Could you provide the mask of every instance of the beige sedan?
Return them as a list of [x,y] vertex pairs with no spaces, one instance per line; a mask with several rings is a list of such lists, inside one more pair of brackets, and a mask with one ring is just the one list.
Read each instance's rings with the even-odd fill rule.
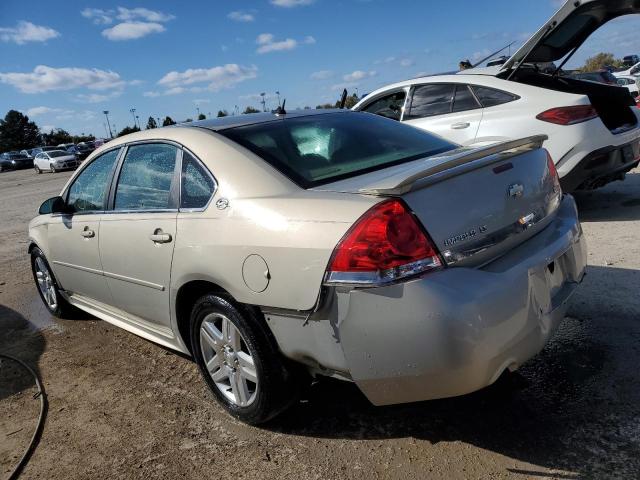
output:
[[193,356],[216,399],[232,414],[251,424],[269,420],[294,402],[301,383],[318,374],[354,382],[374,404],[381,405],[465,394],[490,384],[507,369],[514,369],[542,349],[564,316],[570,296],[583,277],[586,252],[573,198],[562,195],[553,162],[541,145],[545,137],[533,137],[478,149],[464,149],[423,131],[368,113],[340,111],[245,115],[139,132],[107,143],[86,160],[57,197],[47,200],[29,226],[30,252],[37,291],[52,315],[65,316],[75,307],[161,345]]

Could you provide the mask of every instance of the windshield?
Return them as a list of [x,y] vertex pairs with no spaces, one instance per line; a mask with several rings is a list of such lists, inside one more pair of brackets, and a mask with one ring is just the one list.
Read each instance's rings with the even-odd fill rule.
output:
[[49,151],[48,154],[50,158],[54,158],[59,157],[68,156],[70,155],[66,152],[60,151]]
[[219,133],[244,146],[262,158],[304,189],[377,170],[455,149],[456,145],[427,132],[373,114],[344,112],[291,118],[224,130]]

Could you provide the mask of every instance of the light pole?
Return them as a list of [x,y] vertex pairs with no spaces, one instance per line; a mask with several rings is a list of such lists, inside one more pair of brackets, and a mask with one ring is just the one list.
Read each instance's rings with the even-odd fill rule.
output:
[[263,112],[266,112],[266,103],[265,98],[266,92],[265,94],[264,92],[259,95],[262,97],[262,101],[261,101],[263,108]]
[[160,117],[157,117],[157,126],[160,127],[161,127],[161,124]]
[[197,116],[196,118],[197,120],[200,115],[200,109],[197,105],[196,109],[197,111]]
[[134,127],[137,127],[135,112],[136,110],[135,108],[131,108],[130,111],[134,120]]
[[281,105],[280,100],[280,92],[278,91],[274,92],[276,93],[278,101],[278,107],[282,106]]
[[139,116],[137,115],[136,114],[135,118],[137,122],[138,129],[141,130],[141,124],[140,126]]
[[111,128],[108,116],[109,112],[108,110],[103,111],[103,112],[105,115],[107,122],[107,124],[109,128],[109,134],[110,138],[113,138],[113,134]]

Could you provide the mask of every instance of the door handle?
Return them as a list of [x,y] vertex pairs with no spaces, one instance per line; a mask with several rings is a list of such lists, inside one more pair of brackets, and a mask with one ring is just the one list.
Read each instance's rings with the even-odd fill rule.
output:
[[82,236],[86,238],[92,238],[95,236],[95,232],[87,227],[85,227],[83,231],[81,233]]
[[454,129],[465,129],[471,126],[469,122],[458,122],[460,123],[455,123],[451,125],[451,128]]
[[162,233],[164,232],[160,229],[156,229],[153,234],[152,233],[149,237],[152,242],[157,243],[168,243],[172,241],[172,237],[171,235],[167,233]]

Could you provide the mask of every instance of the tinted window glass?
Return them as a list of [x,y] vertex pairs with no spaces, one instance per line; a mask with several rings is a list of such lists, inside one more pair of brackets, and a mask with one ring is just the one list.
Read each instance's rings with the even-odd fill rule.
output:
[[468,86],[464,85],[456,85],[456,91],[452,111],[456,112],[480,108],[480,106],[471,92]]
[[224,130],[219,132],[254,152],[300,186],[307,188],[414,160],[454,149],[455,145],[429,133],[379,116],[350,112],[294,117],[290,117],[283,121],[275,121]]
[[54,158],[68,156],[68,154],[67,152],[59,151],[52,151],[48,153],[48,154],[50,158]]
[[400,120],[406,95],[407,94],[403,91],[388,95],[377,100],[363,108],[362,110],[367,112],[372,113],[396,120]]
[[[105,207],[104,203],[107,184],[120,149],[115,149],[98,157],[89,164],[78,176],[70,188],[67,203],[75,212],[103,210]],[[38,158],[44,155],[39,153]]]
[[208,173],[200,163],[188,153],[184,151],[183,155],[182,166],[181,208],[202,208],[206,206],[214,191],[215,186],[213,181]]
[[176,160],[177,148],[171,145],[163,144],[144,144],[129,147],[121,170],[116,189],[115,210],[137,210],[164,209],[173,208],[170,204],[170,195]]
[[403,118],[412,119],[426,117],[436,115],[450,113],[451,109],[454,92],[454,85],[450,84],[435,84],[431,85],[424,85],[418,86],[414,89],[408,114]]
[[485,108],[502,104],[510,102],[515,100],[519,97],[513,95],[506,92],[485,87],[473,86],[473,89],[477,97]]

